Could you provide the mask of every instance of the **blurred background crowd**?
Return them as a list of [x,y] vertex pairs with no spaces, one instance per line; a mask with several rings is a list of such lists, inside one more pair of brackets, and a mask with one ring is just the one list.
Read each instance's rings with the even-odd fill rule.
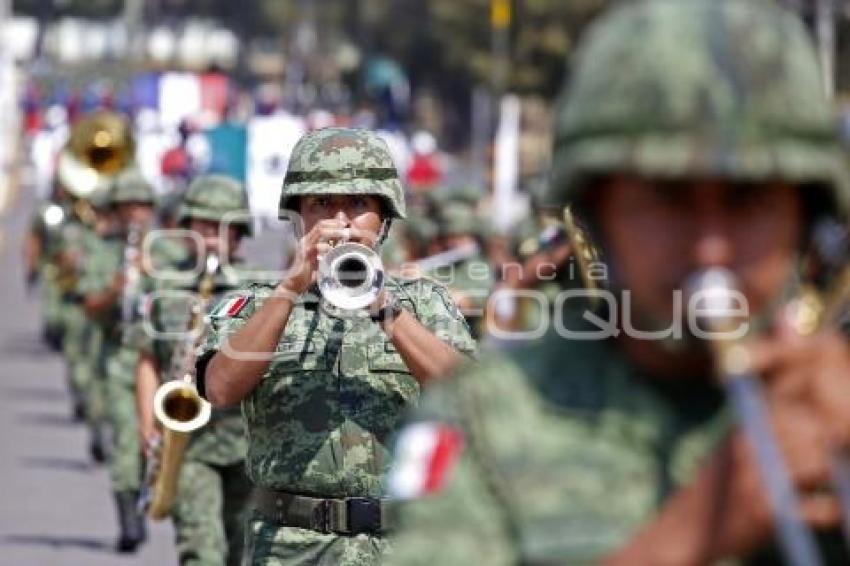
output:
[[[128,116],[134,125],[135,159],[147,180],[153,184],[163,209],[179,201],[180,193],[197,173],[225,173],[245,183],[259,229],[276,217],[279,192],[291,148],[304,132],[334,124],[376,129],[389,145],[415,211],[413,222],[390,241],[385,258],[391,263],[423,259],[461,244],[455,236],[472,236],[500,281],[505,263],[524,260],[538,252],[542,239],[557,242],[557,232],[548,232],[535,191],[544,181],[549,159],[552,98],[564,78],[563,65],[583,27],[609,3],[605,0],[507,0],[433,1],[327,0],[215,2],[210,0],[4,0],[0,5],[4,33],[0,64],[3,185],[5,194],[14,186],[31,186],[42,200],[51,198],[57,155],[67,140],[69,129],[79,118],[96,109],[114,110]],[[849,9],[845,3],[822,0],[792,2],[819,41],[827,89],[834,92],[840,109],[845,88],[850,82]]]

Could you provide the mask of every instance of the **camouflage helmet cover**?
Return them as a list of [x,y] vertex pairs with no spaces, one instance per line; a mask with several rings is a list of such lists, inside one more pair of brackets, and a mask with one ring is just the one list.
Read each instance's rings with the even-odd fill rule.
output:
[[387,206],[390,216],[404,219],[406,215],[403,188],[388,148],[385,142],[373,132],[367,130],[331,127],[316,130],[303,136],[293,149],[283,186],[280,204],[281,211],[295,209],[294,198],[305,195],[330,194],[346,195],[351,194],[374,195],[382,198]]
[[763,0],[744,2],[729,0],[656,0],[623,4],[593,26],[579,50],[573,75],[557,107],[552,176],[545,203],[561,206],[580,197],[590,176],[613,172],[633,173],[649,177],[712,177],[759,181],[774,177],[798,183],[816,183],[830,188],[833,205],[846,214],[850,200],[850,182],[822,84],[815,52],[799,18],[773,3]]
[[142,175],[137,169],[131,168],[118,173],[115,177],[112,188],[109,192],[109,202],[113,205],[131,202],[143,203],[153,205],[155,202],[155,194],[152,186]]
[[240,226],[250,235],[251,231],[251,223],[247,196],[243,184],[228,176],[217,174],[209,174],[196,177],[188,187],[178,213],[178,222],[184,223],[192,218],[204,220],[219,221],[231,219],[233,224]]
[[485,238],[490,234],[490,228],[487,222],[478,214],[473,206],[463,200],[451,200],[440,207],[438,214],[438,230],[440,235],[449,236],[472,235]]

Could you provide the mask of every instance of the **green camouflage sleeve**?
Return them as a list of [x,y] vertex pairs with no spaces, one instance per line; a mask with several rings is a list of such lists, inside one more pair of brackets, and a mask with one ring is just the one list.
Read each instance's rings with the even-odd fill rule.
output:
[[77,284],[77,291],[83,295],[95,294],[103,291],[111,284],[114,273],[102,263],[93,258],[87,263]]
[[469,564],[501,565],[517,563],[508,526],[503,517],[504,513],[487,481],[486,471],[473,448],[469,428],[461,424],[466,418],[457,400],[462,393],[458,389],[459,378],[429,389],[424,395],[414,416],[398,436],[393,464],[388,483],[391,497],[399,499],[399,528],[393,536],[392,551],[386,563],[394,565]]
[[123,331],[122,344],[132,349],[137,350],[142,353],[149,354],[153,352],[154,344],[153,338],[146,330],[145,317],[135,319],[131,324],[126,325]]
[[449,344],[459,351],[469,356],[475,356],[477,351],[476,343],[471,334],[469,326],[464,317],[450,296],[445,287],[433,280],[424,278],[401,283],[402,293],[413,302],[417,319],[440,339]]

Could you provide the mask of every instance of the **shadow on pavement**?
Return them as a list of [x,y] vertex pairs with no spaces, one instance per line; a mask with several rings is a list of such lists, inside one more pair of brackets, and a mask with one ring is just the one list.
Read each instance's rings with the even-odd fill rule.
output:
[[17,387],[13,386],[0,389],[0,394],[9,399],[16,400],[26,401],[30,400],[35,401],[60,401],[67,402],[69,396],[66,390],[49,387],[35,386]]
[[23,423],[33,425],[58,427],[67,428],[67,427],[81,425],[69,415],[56,413],[39,412],[41,413],[23,413],[18,416],[17,420]]
[[115,552],[114,543],[110,541],[84,537],[64,536],[38,535],[5,535],[0,540],[4,544],[35,546],[46,546],[56,548],[63,548],[72,547],[111,553]]
[[29,333],[7,336],[0,344],[0,353],[10,359],[27,359],[40,358],[57,355],[57,353],[50,349],[41,339]]
[[89,473],[96,466],[88,461],[84,460],[70,458],[50,457],[27,457],[22,459],[23,464],[28,468],[62,469],[71,471]]

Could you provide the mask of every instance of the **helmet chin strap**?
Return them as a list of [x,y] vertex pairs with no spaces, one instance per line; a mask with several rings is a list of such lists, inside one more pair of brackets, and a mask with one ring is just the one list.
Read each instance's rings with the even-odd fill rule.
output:
[[386,218],[382,220],[381,228],[380,228],[374,249],[377,251],[381,247],[388,235],[391,227],[392,222],[392,218]]

